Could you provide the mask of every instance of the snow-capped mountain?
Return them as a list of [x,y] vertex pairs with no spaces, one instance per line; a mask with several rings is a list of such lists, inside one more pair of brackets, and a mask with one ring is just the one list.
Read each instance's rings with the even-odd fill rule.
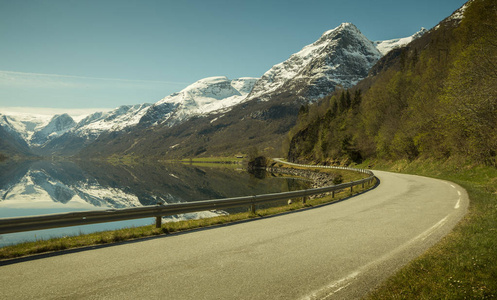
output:
[[344,23],[334,29],[327,31],[314,43],[305,47],[300,51],[294,54],[287,60],[274,66],[264,74],[254,87],[247,99],[269,100],[279,94],[290,91],[293,95],[308,101],[316,100],[330,93],[339,85],[345,88],[349,88],[367,76],[370,68],[380,59],[382,55],[372,42],[367,39],[352,23]]
[[49,121],[45,118],[40,118],[40,116],[34,115],[4,115],[0,113],[0,152],[5,154],[14,156],[19,155],[27,155],[29,156],[33,154],[27,141],[29,140],[36,130],[36,129],[41,127]]
[[[141,128],[160,125],[171,127],[185,122],[195,116],[205,116],[211,114],[226,113],[238,105],[254,100],[302,103],[315,101],[334,91],[336,87],[349,88],[367,76],[370,69],[388,50],[405,44],[424,34],[424,29],[410,37],[373,43],[369,40],[352,23],[344,23],[336,28],[326,32],[315,42],[305,47],[285,61],[275,65],[260,78],[241,78],[231,80],[224,76],[211,77],[202,79],[177,92],[165,97],[154,104],[123,105],[109,112],[99,112],[89,115],[77,123],[67,114],[57,115],[49,119],[0,116],[0,126],[17,140],[20,144],[25,143],[38,155],[71,155],[75,154],[104,134],[131,130],[136,127]],[[249,116],[265,115],[262,111],[247,112]],[[272,114],[279,115],[275,110]]]
[[50,121],[51,117],[46,115],[26,114],[19,114],[5,115],[0,113],[0,126],[5,130],[9,132],[13,136],[27,142],[31,139],[34,133],[38,131],[47,125]]
[[62,135],[73,128],[76,124],[72,117],[67,114],[63,114],[61,115],[57,115],[53,116],[49,123],[45,126],[40,129],[35,131],[34,133],[28,141],[33,146],[38,146],[42,145],[48,141]]
[[[71,155],[75,154],[98,138],[103,133],[109,133],[121,131],[137,125],[144,114],[150,108],[151,104],[139,104],[137,105],[127,105],[121,106],[113,110],[105,112],[98,112],[88,115],[80,121],[65,130],[61,131],[56,134],[48,135],[43,143],[35,143],[42,140],[31,140],[30,142],[34,153],[40,155]],[[36,133],[33,137],[37,137]]]
[[124,105],[110,111],[93,113],[76,123],[72,117],[67,114],[55,115],[51,118],[46,116],[24,114],[8,116],[0,114],[0,126],[14,139],[30,147],[36,153],[44,155],[51,155],[51,148],[65,148],[65,141],[73,143],[75,138],[79,138],[82,145],[95,140],[101,134],[120,130],[137,125],[151,104],[139,104],[137,105]]
[[156,103],[147,111],[142,120],[142,123],[151,124],[162,124],[166,123],[170,125],[183,121],[194,115],[203,115],[215,112],[225,111],[245,100],[247,96],[251,91],[258,78],[242,78],[231,80],[224,76],[222,76],[202,79],[190,85],[178,93],[174,93],[162,99]]
[[[116,132],[139,125],[144,126],[151,126],[159,124],[173,125],[186,120],[192,116],[204,115],[213,112],[225,111],[244,100],[257,80],[256,78],[243,78],[231,80],[225,77],[212,77],[200,80],[180,91],[166,97],[154,104],[125,105],[108,112],[97,112],[89,115],[76,124],[71,123],[68,116],[56,116],[44,127],[33,135],[31,139],[28,139],[28,143],[35,148],[35,152],[42,155],[59,154],[75,154],[79,148],[83,147],[95,140],[103,133]],[[64,117],[66,127],[60,126]],[[49,128],[53,129],[51,134]]]
[[91,139],[95,139],[103,132],[119,131],[125,129],[125,128],[134,126],[138,124],[143,116],[151,106],[151,104],[145,103],[146,104],[128,105],[121,106],[113,110],[106,112],[97,112],[88,116],[76,124],[73,129],[68,133]]
[[382,41],[378,41],[374,42],[376,48],[380,51],[382,55],[385,55],[393,49],[402,47],[408,44],[414,40],[420,37],[428,31],[424,28],[422,28],[417,32],[411,36],[403,38],[400,38]]

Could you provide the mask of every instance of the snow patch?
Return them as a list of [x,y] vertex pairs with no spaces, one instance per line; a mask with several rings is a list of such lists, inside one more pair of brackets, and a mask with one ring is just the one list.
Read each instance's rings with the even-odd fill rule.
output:
[[473,0],[471,0],[466,3],[460,8],[453,13],[447,20],[457,20],[459,21],[463,19],[464,18],[464,14],[468,6],[472,1]]
[[408,37],[388,40],[374,42],[375,45],[382,55],[385,55],[393,49],[402,47],[408,44],[414,40],[420,37],[425,33],[428,31],[424,28],[422,28],[417,32],[413,35]]

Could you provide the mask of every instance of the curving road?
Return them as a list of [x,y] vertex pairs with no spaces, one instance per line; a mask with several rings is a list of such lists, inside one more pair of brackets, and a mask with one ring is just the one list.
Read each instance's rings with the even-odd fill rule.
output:
[[54,256],[6,262],[0,262],[0,299],[8,299],[238,299],[351,299],[361,297],[403,265],[420,254],[449,232],[465,213],[469,202],[465,190],[452,183],[423,177],[374,171],[381,183],[375,190],[335,204],[293,213],[209,229],[105,247],[88,248]]

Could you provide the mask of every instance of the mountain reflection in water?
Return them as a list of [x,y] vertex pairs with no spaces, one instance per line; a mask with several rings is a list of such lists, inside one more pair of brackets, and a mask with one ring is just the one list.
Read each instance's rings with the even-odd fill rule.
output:
[[[133,207],[204,200],[280,192],[308,188],[308,182],[294,179],[268,176],[264,179],[257,178],[241,169],[199,166],[183,164],[148,163],[128,165],[119,165],[90,161],[33,161],[11,162],[0,164],[0,218],[86,210]],[[43,230],[35,232],[37,238],[42,237],[112,229],[129,226],[151,225],[153,220],[144,219],[80,226],[69,228]],[[30,240],[34,232],[0,235],[0,246],[23,239]],[[216,211],[182,215],[181,218],[196,218],[216,215]],[[247,208],[241,208],[237,211],[246,211]],[[176,216],[169,219],[179,218]]]

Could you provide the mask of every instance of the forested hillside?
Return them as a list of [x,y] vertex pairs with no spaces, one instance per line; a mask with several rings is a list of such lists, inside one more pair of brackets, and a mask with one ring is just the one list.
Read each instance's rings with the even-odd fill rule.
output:
[[402,159],[414,159],[420,157],[446,158],[454,156],[461,156],[470,160],[497,166],[497,2],[493,0],[475,0],[469,2],[422,37],[405,47],[391,51],[371,70],[369,77],[350,90],[338,91],[314,105],[301,108],[297,126],[290,132],[288,157],[293,160],[359,162],[367,158]]

